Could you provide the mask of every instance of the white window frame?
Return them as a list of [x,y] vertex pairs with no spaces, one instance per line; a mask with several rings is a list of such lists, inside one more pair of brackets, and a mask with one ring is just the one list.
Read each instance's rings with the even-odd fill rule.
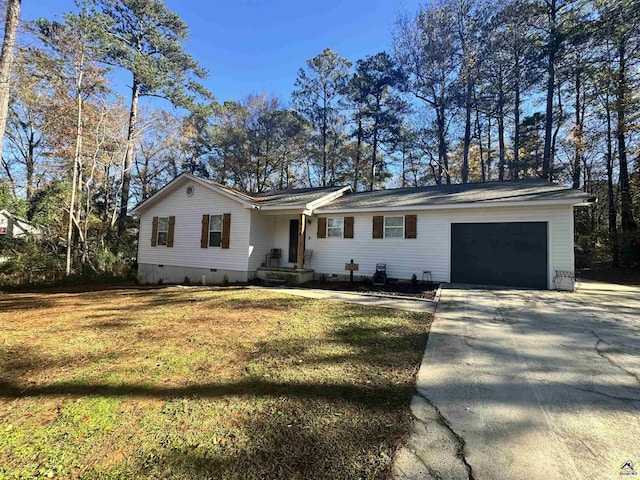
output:
[[[327,219],[327,227],[326,238],[344,238],[344,217],[332,217]],[[332,221],[339,221],[339,226],[330,226]],[[338,231],[340,234],[331,235],[329,231]]]
[[[209,217],[208,247],[213,248],[221,248],[222,242],[223,219],[223,215],[219,214],[211,214]],[[217,245],[212,244],[212,233],[220,233],[220,237],[219,244]],[[213,217],[220,217],[219,229],[213,230]]]
[[[404,216],[385,216],[384,219],[383,229],[384,231],[384,238],[404,238],[405,228],[405,221]],[[387,220],[393,218],[401,218],[401,225],[393,225],[387,226]],[[396,235],[392,236],[387,235],[387,229],[393,229],[397,231],[400,230],[400,235]]]
[[[156,240],[156,246],[166,246],[168,239],[169,221],[169,217],[158,217],[157,229]],[[161,229],[161,224],[164,219],[165,224],[164,229]],[[164,234],[164,238],[165,239],[161,240],[161,234]]]

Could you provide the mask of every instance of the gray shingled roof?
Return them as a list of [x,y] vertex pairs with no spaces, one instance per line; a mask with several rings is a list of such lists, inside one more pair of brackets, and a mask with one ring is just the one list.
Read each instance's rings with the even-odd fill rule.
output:
[[324,211],[359,209],[383,209],[387,207],[409,207],[466,204],[472,203],[479,204],[498,204],[508,202],[560,200],[570,200],[579,203],[591,200],[592,196],[580,191],[539,179],[528,179],[513,181],[463,184],[394,189],[346,194],[320,209]]
[[262,206],[279,207],[285,207],[289,206],[302,207],[307,204],[339,190],[344,187],[340,186],[321,187],[285,190],[246,194],[230,187],[208,179],[199,178],[202,180],[246,201],[253,202]]
[[259,204],[263,206],[285,207],[290,206],[302,206],[312,202],[339,190],[344,187],[338,186],[324,187],[286,190],[284,191],[266,192],[252,195]]
[[162,193],[166,194],[181,179],[193,179],[216,188],[238,199],[239,201],[266,207],[284,208],[289,207],[305,208],[307,204],[311,203],[344,188],[343,186],[337,186],[284,190],[285,191],[266,192],[255,194],[250,194],[244,193],[226,185],[207,179],[189,174],[183,173],[164,186],[160,190],[150,197],[144,200],[134,207],[131,212],[135,214],[139,214],[141,209],[144,209],[162,197]]

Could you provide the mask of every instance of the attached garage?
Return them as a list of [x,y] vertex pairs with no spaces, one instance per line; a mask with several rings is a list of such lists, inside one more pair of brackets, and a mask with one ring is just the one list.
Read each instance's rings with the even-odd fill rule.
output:
[[501,223],[451,223],[451,282],[487,285],[499,285],[515,287],[524,287],[544,289],[548,288],[548,224],[544,222],[505,222]]

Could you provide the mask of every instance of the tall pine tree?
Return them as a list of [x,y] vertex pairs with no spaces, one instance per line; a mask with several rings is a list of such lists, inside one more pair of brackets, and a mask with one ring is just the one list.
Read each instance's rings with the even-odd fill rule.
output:
[[178,15],[169,10],[161,0],[92,0],[95,10],[104,15],[107,20],[101,29],[101,42],[103,50],[103,59],[105,63],[127,70],[131,73],[131,91],[126,154],[123,167],[120,209],[118,221],[118,233],[123,234],[126,224],[131,178],[132,161],[135,153],[135,138],[138,113],[138,104],[140,97],[149,96],[159,97],[170,101],[173,105],[189,109],[194,107],[197,97],[212,98],[211,94],[196,80],[206,78],[206,71],[188,54],[182,48],[188,36],[188,26]]

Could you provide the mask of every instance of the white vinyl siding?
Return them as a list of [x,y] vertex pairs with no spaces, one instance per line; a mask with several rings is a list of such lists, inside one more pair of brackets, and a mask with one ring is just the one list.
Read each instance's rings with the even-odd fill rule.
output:
[[[552,277],[554,270],[574,271],[573,236],[573,208],[569,206],[552,207],[524,207],[481,208],[422,211],[355,213],[354,228],[356,241],[346,239],[329,242],[316,239],[313,235],[307,238],[306,249],[313,249],[313,256],[309,266],[319,274],[332,274],[345,275],[344,264],[352,259],[361,266],[356,274],[372,276],[377,263],[387,263],[387,275],[392,278],[410,279],[413,273],[420,279],[423,271],[431,271],[434,281],[450,282],[450,232],[452,223],[531,222],[548,222],[549,286],[553,286]],[[407,214],[417,214],[417,241],[408,242],[403,238],[387,238],[383,243],[371,238],[372,216],[386,214],[389,218]]]
[[[189,197],[186,193],[186,184],[182,184],[163,199],[157,202],[141,215],[138,252],[138,264],[167,265],[247,272],[249,245],[249,223],[252,212],[233,200],[199,185],[194,185],[193,195]],[[231,214],[230,229],[230,249],[212,248],[201,249],[202,215],[218,212]],[[145,239],[151,238],[152,222],[154,216],[176,216],[176,228],[174,234],[174,248],[152,248]]]
[[[274,240],[273,245],[274,248],[280,248],[282,255],[280,263],[280,266],[285,267],[294,267],[296,263],[289,262],[290,228],[290,221],[294,219],[298,219],[298,215],[278,215],[275,220]],[[312,235],[312,231],[316,226],[317,219],[314,218],[312,227],[307,223],[306,230],[306,245],[305,249],[309,248],[310,239],[311,235],[315,238],[315,233]]]
[[[249,271],[253,272],[265,262],[267,254],[275,247],[275,232],[276,220],[280,217],[269,215],[264,215],[257,211],[251,210],[251,217],[249,254]],[[281,265],[284,258],[284,250],[283,252],[283,259],[281,259]]]

